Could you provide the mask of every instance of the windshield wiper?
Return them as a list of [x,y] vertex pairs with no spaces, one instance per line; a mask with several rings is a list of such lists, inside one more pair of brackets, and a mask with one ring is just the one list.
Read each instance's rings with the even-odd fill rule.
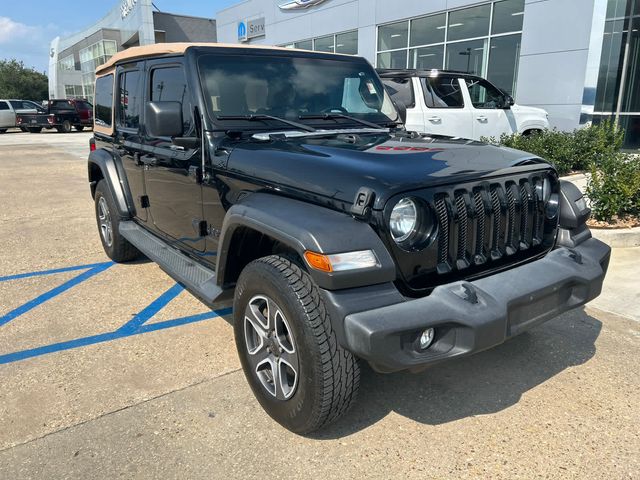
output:
[[238,120],[257,121],[274,120],[305,131],[311,132],[315,132],[316,129],[307,125],[297,122],[278,117],[265,114],[250,114],[248,115],[229,115],[217,116],[216,119],[221,121],[230,120]]
[[298,118],[302,120],[309,119],[317,119],[332,120],[340,118],[350,120],[372,128],[382,129],[382,127],[378,124],[364,120],[362,120],[352,116],[339,113],[325,113],[321,114],[317,114],[301,115]]

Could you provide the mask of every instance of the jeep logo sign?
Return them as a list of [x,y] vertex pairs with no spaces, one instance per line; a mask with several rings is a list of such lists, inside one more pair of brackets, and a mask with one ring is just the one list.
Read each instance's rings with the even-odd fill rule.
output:
[[249,20],[239,21],[237,25],[237,33],[239,42],[245,42],[252,38],[260,37],[265,35],[265,17]]
[[121,15],[122,19],[126,18],[133,9],[135,6],[137,2],[137,0],[123,0],[120,7]]

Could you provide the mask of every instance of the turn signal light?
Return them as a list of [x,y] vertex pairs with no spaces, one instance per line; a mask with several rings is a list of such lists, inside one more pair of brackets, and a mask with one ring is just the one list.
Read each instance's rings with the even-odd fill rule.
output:
[[331,263],[328,257],[325,255],[309,251],[306,251],[304,254],[306,260],[311,267],[321,271],[327,272],[331,272],[333,271]]

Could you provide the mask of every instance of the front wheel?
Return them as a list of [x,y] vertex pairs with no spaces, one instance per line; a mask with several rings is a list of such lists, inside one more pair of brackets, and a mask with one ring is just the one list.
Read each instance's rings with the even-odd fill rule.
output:
[[269,256],[251,262],[242,272],[237,284],[234,302],[234,330],[236,343],[244,373],[259,403],[272,418],[292,432],[306,434],[323,427],[343,415],[355,401],[359,384],[360,371],[356,358],[338,344],[318,289],[310,276],[295,264],[280,256]]
[[42,127],[29,127],[27,128],[28,132],[33,133],[40,133],[42,131]]
[[82,132],[83,131],[85,127],[81,125],[76,125],[75,128],[78,132]]
[[6,133],[7,129],[2,128],[4,129],[0,129],[0,134],[2,134]]

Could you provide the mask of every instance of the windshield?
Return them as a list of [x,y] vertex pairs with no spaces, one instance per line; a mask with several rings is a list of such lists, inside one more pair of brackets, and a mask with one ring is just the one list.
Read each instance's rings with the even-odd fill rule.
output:
[[[268,115],[325,126],[322,118],[312,119],[308,116],[322,116],[328,113],[340,114],[380,124],[398,121],[398,115],[389,97],[371,66],[363,61],[331,60],[307,57],[275,56],[204,55],[199,60],[199,68],[204,95],[209,113],[215,120],[220,117],[259,115]],[[346,125],[355,123],[335,115],[332,120]]]

